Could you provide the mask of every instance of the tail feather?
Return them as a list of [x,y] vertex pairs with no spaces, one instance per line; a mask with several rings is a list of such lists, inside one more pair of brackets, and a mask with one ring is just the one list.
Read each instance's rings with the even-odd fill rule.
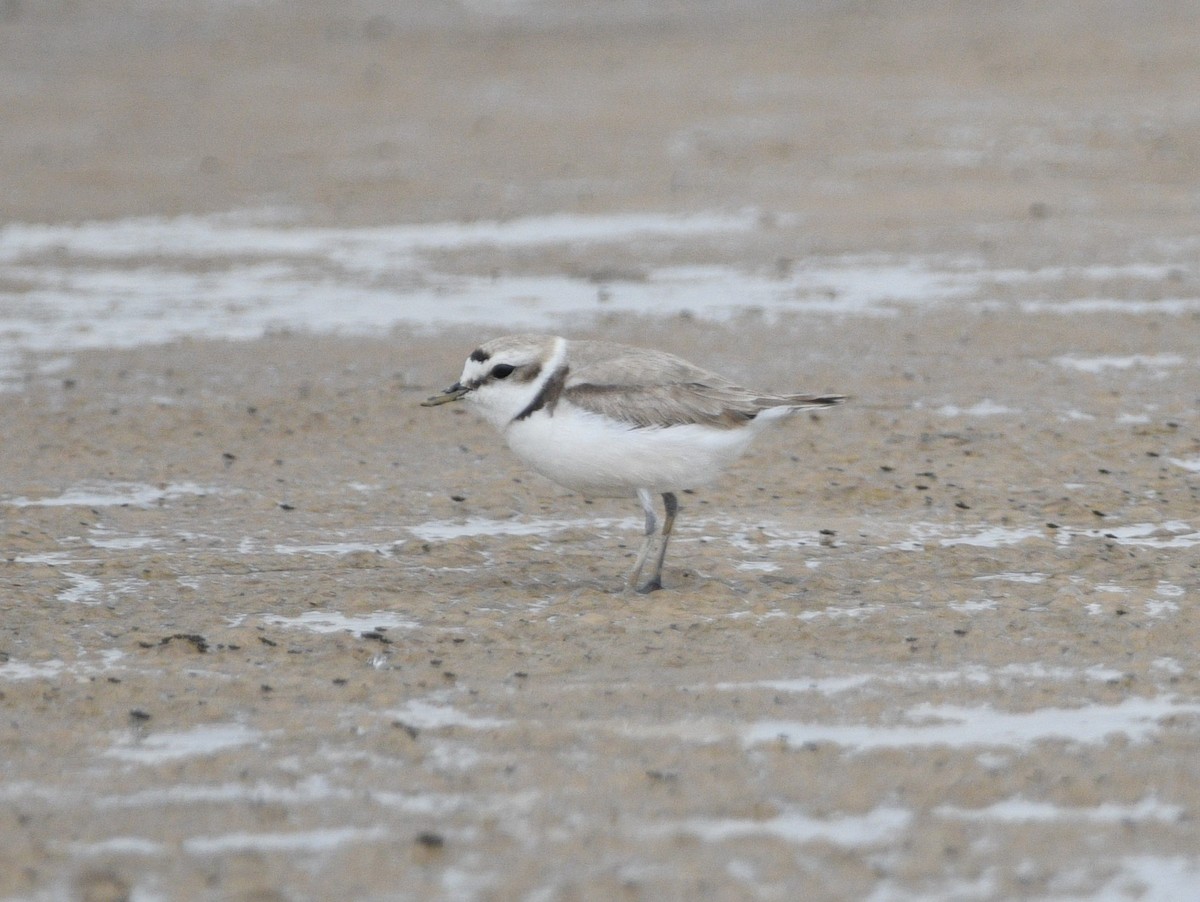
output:
[[841,395],[788,395],[770,399],[767,406],[774,407],[784,407],[795,410],[832,407],[843,403],[848,397]]

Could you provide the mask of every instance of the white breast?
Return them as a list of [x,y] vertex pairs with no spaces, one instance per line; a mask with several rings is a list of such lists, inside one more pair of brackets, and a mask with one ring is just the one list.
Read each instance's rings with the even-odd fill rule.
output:
[[511,449],[533,469],[564,486],[589,495],[624,496],[641,487],[656,492],[680,491],[709,483],[745,451],[763,424],[753,420],[744,426],[725,430],[693,424],[654,429],[635,429],[605,417],[582,410],[565,401],[557,405],[551,416],[542,410],[525,419],[510,423],[503,433]]

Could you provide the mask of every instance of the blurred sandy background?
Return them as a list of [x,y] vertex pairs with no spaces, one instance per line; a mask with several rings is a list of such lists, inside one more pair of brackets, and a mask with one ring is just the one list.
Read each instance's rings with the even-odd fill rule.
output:
[[[445,254],[440,272],[641,280],[661,265],[715,262],[781,274],[811,259],[928,255],[1033,278],[983,284],[987,303],[889,316],[745,315],[721,326],[693,318],[581,317],[569,331],[665,347],[762,387],[844,390],[856,404],[779,430],[718,486],[686,499],[662,592],[647,599],[616,594],[637,537],[635,505],[581,500],[522,471],[480,423],[415,403],[454,379],[479,329],[411,330],[360,338],[287,330],[250,343],[210,340],[20,356],[14,389],[0,394],[4,560],[0,568],[0,897],[15,899],[800,899],[815,900],[1186,899],[1199,883],[1200,748],[1195,545],[1200,542],[1197,215],[1200,211],[1200,67],[1191,2],[528,3],[0,0],[0,226],[277,210],[285,223],[338,226],[452,223],[554,214],[756,212],[762,228],[737,240]],[[5,305],[24,305],[30,271],[0,272]],[[86,258],[48,249],[22,265],[87,269]],[[199,256],[171,265],[218,272],[228,262]],[[128,263],[149,273],[165,262],[148,253]]]
[[749,206],[811,216],[813,240],[843,247],[952,242],[961,230],[1049,215],[1088,222],[1106,218],[1167,231],[1186,230],[1196,213],[1198,75],[1189,3],[1007,3],[1001,6],[946,2],[692,4],[487,2],[453,3],[95,2],[8,0],[0,23],[5,121],[0,150],[5,217],[34,221],[217,211],[268,205],[300,206],[308,216],[345,222],[469,220],[562,211],[685,210]]

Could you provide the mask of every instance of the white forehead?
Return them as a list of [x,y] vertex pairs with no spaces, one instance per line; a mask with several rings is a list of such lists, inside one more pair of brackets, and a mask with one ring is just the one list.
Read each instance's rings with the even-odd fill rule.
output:
[[462,382],[466,383],[469,379],[481,377],[498,364],[505,363],[518,366],[536,362],[546,364],[565,346],[565,340],[553,336],[531,335],[519,335],[499,338],[488,341],[471,353],[464,366]]

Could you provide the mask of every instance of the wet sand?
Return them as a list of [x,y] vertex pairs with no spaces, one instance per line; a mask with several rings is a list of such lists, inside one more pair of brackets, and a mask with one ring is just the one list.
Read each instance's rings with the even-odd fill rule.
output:
[[[557,7],[334,6],[102,4],[45,9],[21,3],[0,15],[0,77],[13,125],[0,135],[0,186],[8,222],[68,223],[283,209],[291,224],[349,229],[568,214],[755,212],[756,228],[734,235],[461,248],[426,255],[420,279],[566,278],[594,287],[597,312],[573,315],[563,331],[668,349],[760,388],[844,391],[854,402],[769,432],[721,483],[686,495],[661,592],[644,597],[619,592],[640,536],[636,501],[583,499],[523,470],[490,429],[460,410],[419,408],[495,325],[405,323],[371,336],[282,327],[257,340],[87,341],[20,352],[4,363],[2,487],[0,897],[19,899],[1181,899],[1200,878],[1200,690],[1195,603],[1200,522],[1200,272],[1195,265],[1200,74],[1179,4],[1152,4],[1127,21],[1118,5],[1026,4],[984,14],[967,4],[897,4],[863,10],[715,7],[667,17],[630,4]],[[619,306],[666,267],[721,267],[820,287],[825,261],[928,260],[985,274],[949,301],[837,310],[854,287],[830,289],[828,303],[745,309],[724,320]],[[87,252],[49,248],[5,259],[0,284],[9,319],[37,316],[37,279],[89,269]],[[142,250],[109,267],[221,278],[229,255]],[[311,260],[314,292],[339,273],[337,261]]]

